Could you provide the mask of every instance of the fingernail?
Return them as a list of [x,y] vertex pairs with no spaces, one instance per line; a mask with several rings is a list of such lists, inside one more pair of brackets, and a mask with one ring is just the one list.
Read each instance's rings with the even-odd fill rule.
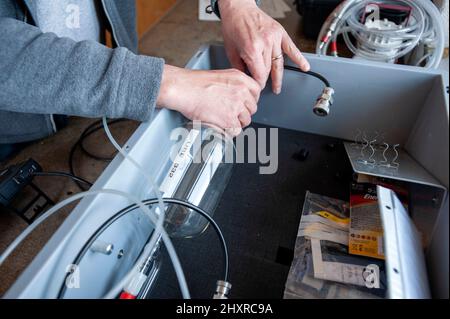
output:
[[281,93],[281,88],[275,88],[274,92],[277,96],[278,95]]
[[303,70],[305,71],[309,71],[311,67],[310,66],[310,65],[308,61],[305,61],[303,64]]

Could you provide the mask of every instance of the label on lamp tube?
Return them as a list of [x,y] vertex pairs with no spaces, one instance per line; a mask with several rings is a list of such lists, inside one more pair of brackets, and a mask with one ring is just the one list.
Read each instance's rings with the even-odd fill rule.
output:
[[163,181],[160,187],[160,191],[164,194],[165,197],[169,197],[173,195],[178,184],[184,175],[189,165],[192,161],[191,150],[193,148],[195,140],[199,137],[200,131],[195,129],[192,129],[187,136],[175,158],[171,166],[169,171]]

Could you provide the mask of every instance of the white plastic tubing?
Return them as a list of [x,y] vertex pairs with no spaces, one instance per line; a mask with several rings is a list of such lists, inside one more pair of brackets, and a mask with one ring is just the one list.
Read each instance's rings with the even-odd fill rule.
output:
[[[153,178],[140,164],[127,154],[114,138],[108,127],[107,118],[103,116],[103,125],[107,136],[111,143],[125,159],[131,162],[146,178],[153,192],[158,200],[159,212],[157,221],[155,224],[155,230],[141,257],[130,272],[114,287],[111,290],[106,296],[106,298],[114,298],[123,288],[129,281],[147,256],[154,251],[155,246],[161,237],[165,232],[164,229],[165,207],[160,190]],[[176,261],[172,260],[177,276],[182,293],[184,299],[189,299],[190,296],[183,272],[177,256],[175,250],[172,250],[177,259]],[[175,268],[175,261],[180,266]],[[183,282],[179,281],[182,277]]]
[[[400,40],[398,46],[391,49],[397,49],[397,53],[389,58],[395,59],[408,53],[416,47],[421,40],[425,43],[434,45],[434,52],[427,57],[428,61],[425,67],[432,68],[438,68],[445,48],[445,33],[443,19],[438,9],[431,1],[425,0],[387,0],[379,2],[405,4],[413,8],[413,15],[412,20],[414,24],[408,27],[393,31],[381,30],[368,30],[365,26],[361,24],[358,17],[362,9],[374,1],[368,0],[346,0],[339,5],[332,13],[323,25],[317,41],[316,53],[326,55],[329,44],[331,40],[335,40],[338,35],[343,34],[346,44],[354,54],[358,53],[364,57],[371,59],[377,59],[386,60],[385,56],[375,53],[379,49],[382,53],[386,48],[375,48],[365,40],[366,33],[389,37],[395,40]],[[351,33],[363,45],[362,50],[358,50],[352,43],[347,33]],[[364,46],[367,46],[367,50],[364,50]]]
[[161,193],[155,182],[153,178],[140,164],[127,154],[127,153],[117,142],[109,129],[106,117],[103,117],[103,125],[107,136],[111,143],[125,159],[131,162],[142,174],[147,180],[150,187],[158,200],[159,213],[158,220],[155,226],[155,230],[150,240],[149,244],[152,251],[160,237],[164,224],[165,212],[165,208]]
[[89,191],[80,193],[68,198],[57,204],[42,215],[23,231],[8,247],[0,257],[0,266],[7,258],[29,234],[30,234],[43,222],[63,207],[72,202],[83,198],[87,196],[106,194],[118,195],[126,198],[140,207],[143,211],[147,213],[152,222],[155,226],[155,230],[152,235],[149,242],[145,247],[140,257],[136,263],[124,278],[107,293],[105,298],[115,298],[121,291],[125,285],[131,278],[137,269],[144,261],[149,254],[153,252],[157,242],[162,238],[172,262],[179,282],[180,288],[183,298],[189,299],[190,295],[182,268],[175,250],[169,237],[164,229],[164,222],[165,208],[161,193],[158,188],[151,175],[143,169],[141,165],[132,158],[121,148],[112,135],[108,127],[106,118],[102,118],[105,131],[109,139],[112,144],[126,160],[128,160],[145,176],[158,200],[159,210],[159,214],[154,213],[138,199],[132,195],[121,191],[108,189]]
[[[139,206],[143,211],[147,213],[153,224],[157,224],[157,215],[155,214],[137,198],[125,192],[109,189],[101,189],[103,190],[98,190],[82,192],[68,198],[58,203],[38,218],[21,233],[8,247],[0,257],[0,266],[7,258],[27,236],[33,232],[39,225],[61,209],[63,207],[75,201],[83,198],[87,196],[91,196],[103,194],[118,195],[126,198],[131,202]],[[190,296],[184,274],[176,252],[169,237],[162,227],[161,232],[162,239],[166,247],[176,272],[182,294],[184,298],[190,298]],[[150,242],[145,248],[135,266],[121,282],[125,282],[131,275],[136,266],[141,264],[151,251]],[[121,290],[123,286],[116,285],[106,296],[106,298],[114,298]]]

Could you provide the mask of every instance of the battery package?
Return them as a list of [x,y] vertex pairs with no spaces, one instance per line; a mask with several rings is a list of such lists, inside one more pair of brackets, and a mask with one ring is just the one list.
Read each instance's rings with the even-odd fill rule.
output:
[[[285,287],[284,298],[290,299],[305,298],[330,298],[359,299],[384,298],[386,294],[386,281],[384,261],[365,257],[348,254],[349,208],[349,203],[338,199],[312,193],[307,191],[303,207],[301,220],[298,231],[293,260]],[[376,274],[373,285],[368,280],[368,272],[374,270]]]
[[[349,253],[351,254],[381,259],[385,259],[383,237],[383,230],[381,216],[379,210],[377,194],[377,185],[370,183],[359,183],[355,182],[351,185],[350,208],[349,246]],[[401,185],[379,182],[385,187],[394,190],[401,200],[403,204],[407,207],[407,199],[408,195],[406,190]]]
[[302,236],[319,238],[329,240],[333,242],[337,242],[347,246],[348,242],[349,216],[349,206],[348,202],[313,193],[307,191],[302,214],[301,222],[299,227],[298,236]]

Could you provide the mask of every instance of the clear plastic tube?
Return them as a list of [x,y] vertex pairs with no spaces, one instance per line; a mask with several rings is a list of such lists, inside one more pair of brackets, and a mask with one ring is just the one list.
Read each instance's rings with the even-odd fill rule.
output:
[[326,55],[326,51],[324,51],[324,46],[321,45],[326,43],[330,41],[323,42],[324,38],[328,32],[333,33],[339,29],[338,25],[343,23],[343,16],[348,9],[350,7],[354,4],[363,0],[345,0],[338,5],[335,9],[328,17],[322,27],[319,33],[316,46],[316,53],[319,55]]
[[[410,33],[423,28],[426,23],[423,10],[416,3],[412,1],[406,0],[396,0],[392,3],[398,4],[402,4],[408,6],[412,8],[412,15],[418,14],[420,17],[415,17],[414,21],[415,23],[397,30],[381,30],[371,29],[369,32],[382,35],[384,34],[403,33]],[[350,14],[348,22],[355,30],[362,32],[367,32],[368,30],[366,26],[361,23],[360,19],[367,4],[373,3],[369,1],[365,1],[355,5],[349,10]],[[386,1],[381,2],[384,3],[391,3]]]
[[430,59],[426,66],[437,69],[439,67],[445,48],[445,33],[443,19],[439,11],[435,5],[430,1],[420,1],[420,5],[423,6],[426,11],[430,16],[433,22],[432,24],[434,25],[436,33],[435,38],[436,38],[435,43],[437,44],[433,54]]
[[155,182],[153,178],[141,165],[125,152],[121,146],[117,142],[110,131],[108,125],[106,117],[102,117],[103,125],[107,136],[111,143],[125,159],[131,162],[147,179],[150,187],[158,200],[159,212],[158,220],[155,224],[155,230],[149,242],[149,251],[152,252],[158,241],[161,235],[164,226],[165,212],[165,208],[161,193]]
[[[361,45],[360,48],[355,48],[350,39],[348,33],[344,34],[344,39],[346,44],[353,53],[373,59],[378,60],[395,60],[400,57],[405,55],[414,49],[421,40],[425,27],[426,20],[422,9],[412,2],[396,0],[397,3],[407,4],[413,8],[412,13],[419,16],[414,16],[415,23],[408,27],[397,30],[379,30],[369,29],[358,20],[367,4],[364,2],[353,7],[350,12],[349,16],[346,20],[350,28],[352,34],[358,41]],[[396,44],[383,46],[379,44],[371,43],[366,39],[373,35],[387,38],[399,42]]]
[[[121,191],[109,189],[104,189],[100,190],[96,190],[79,193],[68,198],[58,203],[38,218],[30,225],[11,243],[0,257],[0,267],[7,258],[20,244],[24,239],[36,229],[39,225],[61,209],[63,207],[75,201],[83,198],[87,196],[92,196],[102,194],[108,194],[121,196],[126,198],[140,207],[143,211],[147,213],[153,224],[156,224],[157,220],[157,215],[153,213],[147,206],[143,204],[140,200],[129,194]],[[178,257],[171,241],[164,228],[161,231],[161,237],[165,245],[174,267],[179,283],[183,298],[189,299],[190,296],[185,277]],[[145,248],[143,253],[138,260],[132,269],[119,284],[123,284],[121,286],[117,285],[105,296],[109,298],[114,298],[120,291],[120,290],[115,293],[118,288],[121,289],[134,272],[135,268],[142,264],[144,260],[151,251],[149,243]]]
[[[393,60],[406,55],[416,48],[421,43],[425,43],[429,46],[435,45],[434,52],[428,58],[425,67],[434,68],[438,67],[444,51],[445,41],[445,34],[442,19],[439,11],[431,1],[391,0],[380,1],[380,3],[401,3],[413,8],[411,20],[412,24],[398,30],[380,30],[368,29],[359,19],[366,5],[374,2],[367,0],[348,0],[341,3],[333,12],[323,25],[317,41],[316,53],[322,55],[327,55],[328,45],[331,39],[335,40],[339,34],[343,35],[346,44],[353,54],[357,54],[368,59],[379,60]],[[378,45],[366,40],[370,35],[389,38],[393,42],[391,47],[387,44]],[[348,34],[350,33],[357,39],[359,46],[355,47]],[[326,37],[325,43],[323,40],[327,33],[331,36]]]
[[416,62],[416,66],[420,66],[425,60],[430,58],[431,54],[427,54],[425,55],[420,59],[418,59],[420,60]]
[[[379,30],[369,29],[359,21],[359,19],[367,3],[363,2],[352,7],[349,11],[345,20],[349,27],[352,34],[357,40],[361,47],[357,48],[352,44],[347,32],[344,35],[344,40],[349,49],[355,54],[370,59],[386,61],[387,60],[394,60],[408,53],[416,47],[422,36],[425,26],[425,19],[422,10],[413,3],[408,3],[413,9],[413,14],[420,15],[414,18],[415,24],[398,30]],[[398,44],[387,45],[385,49],[382,45],[372,44],[366,40],[371,36],[378,36],[388,38],[392,40],[397,40]],[[406,1],[397,0],[397,2],[405,4]]]

